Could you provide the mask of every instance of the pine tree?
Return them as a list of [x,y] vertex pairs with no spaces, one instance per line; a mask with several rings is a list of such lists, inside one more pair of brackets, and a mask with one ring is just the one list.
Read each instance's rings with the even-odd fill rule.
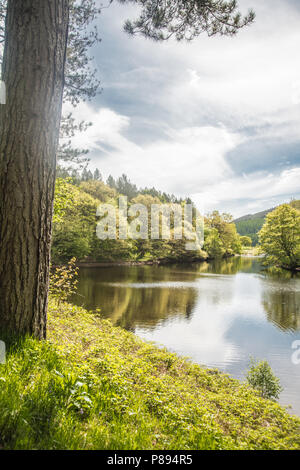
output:
[[111,176],[113,175],[109,175],[109,177],[107,179],[106,184],[113,189],[116,189],[117,188],[115,179]]
[[53,0],[49,1],[31,0],[8,0],[2,76],[6,84],[7,94],[6,105],[0,105],[0,329],[16,333],[31,333],[42,339],[46,334],[46,322],[50,258],[52,208],[54,195],[56,159],[62,103],[69,14],[68,0]]
[[98,168],[94,171],[93,178],[94,180],[99,181],[103,181],[103,179],[101,173]]

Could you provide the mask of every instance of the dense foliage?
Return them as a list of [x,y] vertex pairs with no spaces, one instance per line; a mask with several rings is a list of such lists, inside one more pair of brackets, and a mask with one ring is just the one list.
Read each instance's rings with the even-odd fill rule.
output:
[[235,224],[232,222],[232,218],[230,214],[221,214],[217,211],[214,211],[205,218],[205,227],[206,225],[204,248],[210,258],[217,258],[241,253],[242,247],[241,239],[237,232]]
[[[251,239],[254,246],[258,245],[259,241],[258,234],[265,222],[266,217],[268,213],[272,212],[276,208],[274,208],[263,211],[254,214],[250,214],[239,218],[239,219],[235,220],[235,224],[238,232],[241,236],[249,236]],[[288,204],[292,207],[300,211],[300,200],[293,200]]]
[[264,223],[264,218],[260,217],[260,218],[251,219],[247,220],[243,220],[235,223],[238,233],[242,236],[246,236],[250,237],[254,246],[258,244],[258,233],[259,231],[262,227]]
[[174,224],[171,220],[171,239],[152,240],[150,232],[151,227],[150,220],[148,225],[149,235],[147,240],[140,239],[112,240],[114,239],[101,240],[96,237],[96,227],[98,219],[95,214],[100,203],[110,203],[117,208],[119,195],[128,196],[129,208],[134,204],[142,204],[150,210],[151,204],[170,203],[175,203],[183,206],[191,201],[163,193],[153,188],[137,189],[136,185],[132,184],[127,176],[123,175],[115,181],[111,176],[106,184],[102,181],[100,173],[89,174],[87,179],[85,171],[82,178],[77,174],[75,178],[68,177],[57,179],[54,209],[54,234],[52,248],[52,259],[54,264],[65,262],[75,256],[78,260],[99,261],[117,261],[121,260],[134,261],[153,261],[157,260],[174,261],[203,259],[228,256],[241,252],[241,242],[231,218],[226,214],[220,214],[216,211],[206,218],[205,243],[202,250],[192,251],[186,250],[187,238],[175,239],[174,234]]
[[240,241],[243,247],[251,247],[252,245],[252,241],[251,237],[247,236],[241,236],[240,239]]
[[300,268],[300,212],[287,204],[283,204],[267,215],[265,224],[259,233],[259,238],[261,250],[265,257],[265,263],[272,266],[273,265],[289,269],[295,269]]

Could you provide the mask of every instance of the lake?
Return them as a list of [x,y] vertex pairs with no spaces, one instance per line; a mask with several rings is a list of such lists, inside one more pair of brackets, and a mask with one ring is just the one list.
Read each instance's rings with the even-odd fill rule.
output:
[[293,350],[292,345],[295,340],[300,340],[300,277],[289,273],[269,274],[264,271],[258,258],[237,257],[210,263],[164,266],[122,266],[99,268],[80,268],[78,293],[72,301],[89,309],[101,308],[101,315],[106,318],[110,318],[114,325],[120,326],[147,340],[153,341],[179,354],[190,357],[194,361],[205,366],[217,368],[239,379],[244,379],[251,357],[268,360],[284,389],[279,402],[284,405],[292,405],[291,412],[300,415],[300,366],[293,363],[292,358]]

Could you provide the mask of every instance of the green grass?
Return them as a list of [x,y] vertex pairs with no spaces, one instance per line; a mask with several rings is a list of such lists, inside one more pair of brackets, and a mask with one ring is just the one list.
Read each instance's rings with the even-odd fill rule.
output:
[[276,403],[260,398],[256,392],[237,381],[215,370],[207,370],[182,358],[144,342],[135,336],[80,308],[65,304],[58,305],[52,302],[49,309],[49,335],[47,341],[39,342],[29,337],[9,349],[6,364],[0,366],[0,449],[108,449],[112,450],[131,449],[300,449],[300,419],[291,416]]

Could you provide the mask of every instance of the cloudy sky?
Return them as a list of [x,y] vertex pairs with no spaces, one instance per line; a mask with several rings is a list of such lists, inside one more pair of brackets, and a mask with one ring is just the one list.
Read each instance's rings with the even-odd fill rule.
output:
[[134,16],[134,8],[113,3],[108,9],[104,9],[98,21],[102,41],[93,52],[103,90],[90,104],[83,103],[76,110],[76,116],[93,122],[93,126],[84,134],[76,136],[74,144],[90,149],[91,167],[100,169],[106,178],[110,173],[115,177],[125,173],[139,186],[153,186],[167,192],[191,197],[208,211],[214,208],[232,213],[237,216],[265,209],[300,195],[300,0],[239,0],[240,8],[244,13],[253,6],[257,15],[255,24],[243,30],[234,38],[209,38],[203,35],[190,44],[174,42],[156,43],[137,37],[128,37],[122,30],[124,19]]

